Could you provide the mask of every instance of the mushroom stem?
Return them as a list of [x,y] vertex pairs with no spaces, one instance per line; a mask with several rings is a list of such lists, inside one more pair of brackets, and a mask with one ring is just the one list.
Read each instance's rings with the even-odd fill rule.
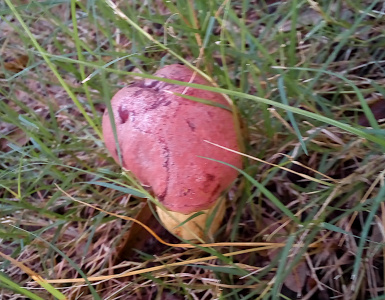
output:
[[[198,241],[203,241],[212,240],[215,232],[218,230],[223,219],[225,211],[225,201],[224,197],[220,197],[213,205],[211,208],[200,211],[202,214],[197,214],[199,212],[194,212],[189,214],[185,214],[173,211],[165,210],[157,206],[157,213],[165,228],[173,234],[178,236],[185,240]],[[190,218],[196,214],[198,215],[196,217]]]

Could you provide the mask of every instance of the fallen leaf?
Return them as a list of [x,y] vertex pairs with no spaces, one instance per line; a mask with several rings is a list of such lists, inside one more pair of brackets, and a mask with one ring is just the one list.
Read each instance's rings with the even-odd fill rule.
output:
[[16,128],[16,129],[7,134],[7,138],[0,138],[0,150],[4,152],[7,152],[11,150],[10,146],[9,148],[9,143],[11,143],[16,144],[16,145],[21,147],[28,143],[29,139],[29,135],[28,137],[25,132],[20,128]]
[[[385,120],[385,100],[383,99],[379,101],[378,101],[371,105],[370,104],[370,109],[371,109],[374,116],[377,121],[381,121],[384,122]],[[359,118],[358,123],[359,125],[367,127],[370,126],[369,122],[366,116],[365,115],[361,115]]]
[[4,68],[8,71],[16,73],[22,71],[27,66],[29,58],[27,55],[20,55],[20,56],[13,58],[6,59],[4,63],[3,61]]

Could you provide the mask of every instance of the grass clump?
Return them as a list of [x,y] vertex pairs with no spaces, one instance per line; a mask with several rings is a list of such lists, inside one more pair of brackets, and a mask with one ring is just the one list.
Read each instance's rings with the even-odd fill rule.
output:
[[[233,1],[69,1],[6,1],[0,4],[0,207],[1,299],[120,299],[335,299],[383,299],[384,291],[384,145],[384,40],[382,32],[384,7],[381,1]],[[188,248],[162,244],[154,238],[150,238],[124,260],[116,261],[116,251],[133,222],[115,215],[134,217],[145,208],[142,197],[147,192],[132,183],[107,154],[101,138],[101,116],[107,103],[118,89],[140,77],[148,77],[161,66],[179,62],[190,64],[214,80],[219,87],[212,88],[231,97],[238,109],[244,126],[245,151],[249,157],[237,185],[230,191],[226,219],[215,241],[226,243]],[[172,243],[180,242],[155,224],[153,229],[162,239]],[[42,278],[63,280],[59,282],[45,282]]]

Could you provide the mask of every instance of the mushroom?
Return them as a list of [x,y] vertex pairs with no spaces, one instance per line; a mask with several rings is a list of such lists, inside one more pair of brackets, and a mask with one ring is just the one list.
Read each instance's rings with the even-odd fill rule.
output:
[[[219,227],[224,215],[225,205],[223,194],[237,177],[237,170],[219,162],[207,159],[205,157],[225,162],[238,168],[242,166],[241,156],[205,142],[206,140],[234,150],[238,150],[237,135],[231,110],[227,101],[222,94],[151,79],[144,79],[118,91],[112,99],[111,104],[121,156],[121,160],[119,158],[111,122],[106,108],[102,122],[105,145],[117,163],[121,162],[124,169],[131,171],[141,184],[150,186],[155,196],[163,206],[157,206],[157,213],[164,226],[172,233],[188,240],[206,239],[207,235],[212,236]],[[204,85],[211,85],[208,81],[183,65],[176,64],[163,67],[156,72],[154,76]],[[184,94],[217,103],[222,107],[214,106],[191,100],[175,95],[174,93]]]

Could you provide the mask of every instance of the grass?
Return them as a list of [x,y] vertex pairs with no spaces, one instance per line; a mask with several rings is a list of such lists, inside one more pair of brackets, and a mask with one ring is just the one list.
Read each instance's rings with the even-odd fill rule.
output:
[[[82,0],[10,1],[0,2],[0,221],[0,270],[0,299],[166,299],[339,299],[384,299],[384,229],[385,223],[384,188],[384,112],[379,103],[384,103],[384,52],[383,23],[384,7],[382,1],[231,1],[136,1]],[[178,246],[179,241],[157,226],[151,229],[169,244],[163,244],[152,237],[126,259],[116,261],[116,252],[138,213],[144,209],[143,197],[150,195],[116,165],[105,149],[101,133],[101,117],[114,92],[140,77],[149,78],[160,66],[180,62],[189,65],[214,82],[215,87],[201,87],[226,94],[234,101],[244,128],[245,151],[248,155],[238,181],[229,192],[226,219],[216,237],[217,244]]]

